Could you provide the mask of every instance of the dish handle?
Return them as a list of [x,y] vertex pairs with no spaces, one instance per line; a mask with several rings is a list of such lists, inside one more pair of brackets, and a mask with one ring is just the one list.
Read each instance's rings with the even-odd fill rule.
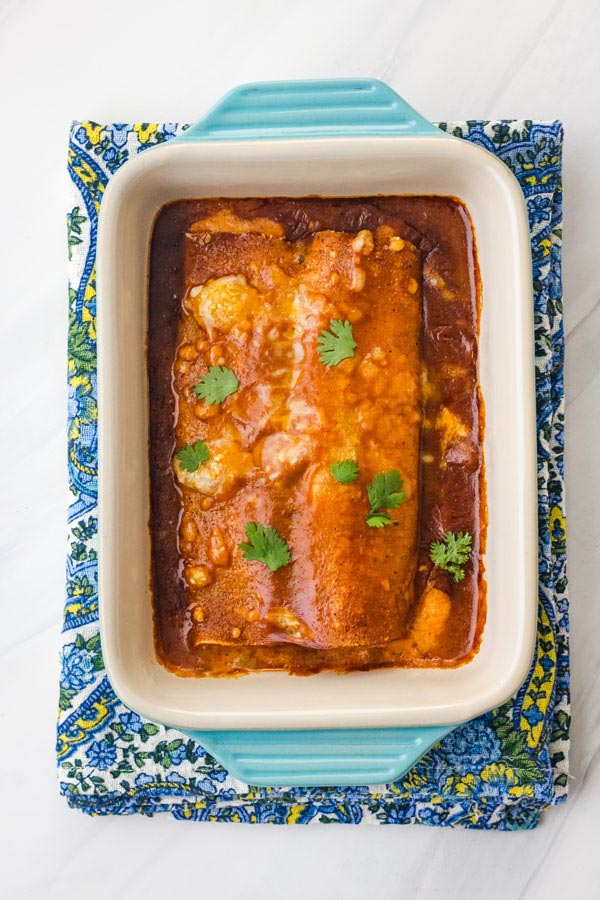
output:
[[445,137],[445,134],[420,115],[404,100],[383,82],[373,79],[359,78],[261,82],[242,85],[230,91],[200,120],[177,137],[176,141],[210,141],[355,136],[375,136],[400,135]]
[[425,727],[385,729],[348,729],[279,731],[184,731],[196,740],[236,778],[250,785],[273,787],[301,786],[306,787],[373,785],[390,783],[401,777],[435,744],[452,731],[454,726]]

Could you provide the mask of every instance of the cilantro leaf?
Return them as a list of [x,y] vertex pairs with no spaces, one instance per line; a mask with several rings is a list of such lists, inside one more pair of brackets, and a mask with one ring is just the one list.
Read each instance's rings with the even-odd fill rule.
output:
[[317,341],[319,348],[319,355],[321,362],[328,366],[335,366],[345,359],[353,357],[357,345],[353,336],[352,326],[349,321],[332,320],[330,324],[330,331],[323,330]]
[[229,368],[222,366],[211,366],[209,371],[206,375],[202,376],[193,389],[194,393],[209,405],[220,404],[230,395],[238,391],[239,387],[239,382],[234,372]]
[[177,452],[176,457],[179,461],[183,469],[188,472],[194,472],[211,457],[207,446],[205,442],[200,440],[193,444],[189,443]]
[[405,499],[405,495],[402,490],[403,482],[399,472],[390,469],[387,473],[377,473],[367,488],[368,497],[371,504],[372,511],[382,508],[397,508]]
[[347,459],[339,461],[335,461],[331,464],[330,469],[331,473],[336,481],[342,484],[348,484],[352,483],[358,478],[359,472],[359,468],[357,462],[351,459]]
[[250,522],[244,527],[249,543],[240,543],[239,546],[242,550],[244,559],[261,562],[273,572],[290,563],[291,557],[289,546],[272,525],[266,527],[258,523]]
[[456,536],[453,532],[447,532],[442,541],[432,542],[430,549],[430,557],[433,563],[440,568],[451,573],[456,584],[465,578],[464,567],[471,557],[472,549],[472,536],[468,533],[459,532]]
[[377,511],[372,511],[365,516],[368,526],[380,528],[389,525],[398,525],[396,521],[392,520],[388,513],[384,510]]
[[390,470],[385,473],[377,473],[367,488],[367,492],[371,507],[366,517],[367,524],[373,527],[381,527],[396,524],[384,510],[396,508],[405,501],[405,494],[402,490],[403,482],[399,472],[395,470]]

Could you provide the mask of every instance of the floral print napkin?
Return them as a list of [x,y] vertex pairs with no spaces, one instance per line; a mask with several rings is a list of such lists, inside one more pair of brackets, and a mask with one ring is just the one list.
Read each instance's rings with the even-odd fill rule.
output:
[[519,693],[500,708],[457,728],[396,783],[371,787],[266,789],[250,786],[233,779],[202,747],[177,731],[146,721],[125,707],[115,695],[104,671],[98,624],[97,567],[97,433],[95,315],[96,311],[95,260],[98,211],[109,177],[132,156],[173,137],[185,127],[172,124],[72,124],[67,159],[73,190],[67,220],[69,265],[68,450],[71,495],[57,746],[60,789],[70,805],[90,814],[172,813],[176,818],[261,823],[414,823],[508,830],[535,827],[542,809],[566,800],[569,727],[569,669],[563,462],[563,336],[561,270],[562,213],[561,174],[562,128],[559,122],[516,121],[441,123],[443,130],[490,150],[509,166],[521,184],[529,213],[533,261],[537,391],[539,521],[539,604],[537,648],[531,669]]

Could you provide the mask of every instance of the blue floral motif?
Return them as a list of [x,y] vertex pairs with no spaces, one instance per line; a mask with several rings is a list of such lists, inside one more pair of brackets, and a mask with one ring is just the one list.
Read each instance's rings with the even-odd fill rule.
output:
[[524,718],[528,721],[531,726],[534,726],[543,721],[544,721],[544,716],[542,712],[536,706],[532,706],[528,709],[523,711]]
[[117,748],[103,739],[103,740],[93,742],[89,747],[87,751],[87,759],[89,764],[100,770],[106,770],[116,762],[117,756]]
[[176,784],[185,785],[187,782],[185,777],[176,772],[171,772],[168,777],[168,781],[172,784]]
[[92,657],[87,649],[77,647],[75,643],[65,645],[62,651],[61,674],[61,687],[80,691],[93,682],[94,678],[94,669]]
[[363,814],[362,807],[357,803],[351,803],[333,800],[329,801],[324,799],[317,802],[307,803],[296,819],[297,823],[302,824],[306,823],[314,819],[322,823],[341,822],[356,824],[362,820]]
[[499,739],[482,719],[477,719],[461,726],[450,733],[444,740],[444,751],[445,757],[454,769],[462,774],[466,773],[489,762],[493,762],[500,758],[501,752],[501,745]]
[[447,813],[442,809],[434,807],[424,807],[418,810],[418,819],[421,823],[429,825],[439,825],[444,824],[445,820],[447,817]]
[[[214,788],[212,780],[208,778],[202,778],[196,782],[195,788],[197,792],[202,793],[210,794],[214,792]],[[172,776],[169,777],[172,778]]]
[[181,764],[185,760],[186,756],[186,748],[185,744],[182,744],[178,747],[170,752],[171,763],[175,766]]
[[119,715],[119,720],[129,732],[136,734],[140,733],[143,727],[143,722],[139,715],[132,711],[128,711]]
[[540,224],[549,220],[551,213],[551,201],[549,197],[538,195],[528,199],[528,203],[527,203],[530,221],[534,224]]
[[199,810],[198,820],[203,821],[228,822],[241,823],[249,823],[251,820],[251,812],[243,806],[239,805],[233,805],[229,807],[214,806],[210,805]]
[[147,773],[141,773],[136,776],[135,780],[135,784],[139,787],[143,787],[147,785],[155,782],[155,778]]
[[563,497],[564,417],[561,251],[562,239],[561,124],[524,121],[441,123],[440,127],[497,155],[514,173],[522,188],[530,221],[534,287],[538,451],[540,599],[536,656],[521,691],[501,708],[455,729],[396,783],[379,787],[267,789],[245,785],[231,779],[221,765],[198,745],[175,730],[148,721],[122,705],[109,684],[103,666],[97,617],[97,426],[95,253],[99,206],[111,175],[133,155],[170,139],[188,127],[170,123],[108,124],[74,123],[69,148],[69,170],[74,188],[67,219],[70,274],[69,303],[69,477],[73,498],[69,513],[69,549],[57,746],[61,790],[72,806],[96,815],[168,812],[181,819],[284,824],[327,822],[401,824],[409,822],[465,828],[526,829],[536,826],[541,810],[566,799],[569,728],[569,666],[567,581],[565,567],[566,528]]
[[376,813],[377,818],[382,822],[386,824],[403,824],[415,820],[416,816],[416,809],[414,801],[400,800],[392,804],[388,803]]
[[288,804],[280,803],[270,803],[262,806],[257,812],[257,819],[260,823],[281,825],[288,824],[290,813]]
[[106,130],[110,136],[112,143],[116,149],[120,149],[126,145],[129,133],[132,130],[128,124],[113,124],[107,126]]

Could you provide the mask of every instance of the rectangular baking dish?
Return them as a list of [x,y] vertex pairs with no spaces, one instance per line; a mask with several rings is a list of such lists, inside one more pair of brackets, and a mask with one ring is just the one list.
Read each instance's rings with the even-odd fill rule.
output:
[[[516,179],[498,159],[481,148],[444,134],[423,119],[382,83],[362,79],[347,81],[280,83],[245,86],[226,96],[208,116],[177,139],[131,159],[111,178],[102,201],[98,242],[99,514],[100,521],[99,584],[102,644],[107,673],[116,692],[128,706],[152,720],[189,730],[197,730],[394,729],[404,726],[441,726],[440,733],[505,701],[522,683],[530,666],[535,636],[537,600],[537,517],[533,318],[529,231],[523,197]],[[334,196],[430,194],[460,197],[469,209],[475,229],[483,290],[480,344],[480,380],[486,408],[485,452],[489,517],[486,555],[487,619],[479,652],[469,663],[455,669],[396,669],[340,674],[327,672],[304,678],[266,672],[234,679],[182,678],[165,670],[157,661],[154,648],[150,572],[148,438],[148,407],[146,362],[148,252],[153,219],[161,206],[176,199],[210,197],[302,196],[311,194]]]

